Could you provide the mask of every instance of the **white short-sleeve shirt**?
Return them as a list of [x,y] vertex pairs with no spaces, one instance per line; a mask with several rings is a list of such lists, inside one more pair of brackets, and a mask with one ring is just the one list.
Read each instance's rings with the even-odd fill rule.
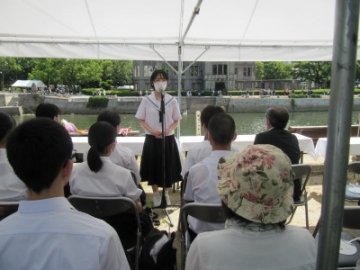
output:
[[25,184],[17,177],[8,161],[6,153],[6,149],[0,148],[0,200],[7,201],[16,201],[23,200],[27,199],[27,188]]
[[220,269],[227,270],[248,269],[269,270],[267,269],[286,270],[294,269],[303,270],[314,270],[316,267],[316,261],[317,251],[314,239],[308,231],[302,228],[293,226],[286,226],[285,230],[281,231],[274,230],[261,232],[257,231],[250,231],[243,228],[231,228],[199,234],[191,245],[186,260],[186,270],[216,270]]
[[63,197],[56,197],[48,199],[31,201],[21,201],[17,212],[11,215],[0,222],[0,269],[15,270],[63,269],[74,270],[84,269],[91,270],[116,269],[130,270],[130,268],[121,243],[117,234],[113,228],[105,222],[78,211]]
[[[218,181],[218,176],[217,172],[218,162],[221,157],[229,156],[234,152],[230,151],[224,151],[216,150],[211,152],[210,156],[190,168],[190,169],[187,181],[184,196],[185,201],[193,201],[203,203],[222,203],[218,193],[216,189],[216,185]],[[224,224],[214,223],[209,223],[198,220],[188,215],[188,220],[189,226],[194,232],[199,233],[206,231],[216,230],[224,228]]]
[[111,155],[110,154],[110,158],[113,163],[117,165],[133,171],[136,177],[137,184],[139,184],[141,180],[140,174],[139,171],[139,167],[134,154],[132,150],[127,147],[122,146],[120,143],[117,143],[115,148]]
[[[184,177],[187,172],[189,171],[192,166],[198,163],[207,157],[210,156],[212,151],[212,147],[209,141],[210,140],[204,140],[204,141],[191,145],[188,152],[183,165],[182,168],[182,176]],[[238,149],[232,145],[231,147],[231,151],[234,152],[238,151]]]
[[189,171],[192,166],[198,163],[210,155],[212,151],[212,147],[209,141],[208,140],[204,140],[204,141],[191,145],[185,159],[184,163],[182,167],[182,176],[184,177],[187,172]]
[[109,157],[100,157],[103,162],[103,167],[96,173],[91,171],[86,161],[78,165],[74,166],[70,179],[70,190],[73,195],[93,196],[124,196],[136,201],[140,196],[143,190],[137,188],[129,170],[114,164],[112,162]]
[[[161,100],[156,100],[154,92],[149,95],[144,97],[141,102],[137,111],[135,117],[140,120],[144,120],[152,129],[157,130],[162,130],[162,124],[159,120],[159,114],[161,106]],[[175,121],[181,119],[181,116],[178,104],[175,98],[165,92],[164,100],[165,110],[165,130]],[[145,130],[146,134],[149,134],[147,130]],[[172,133],[168,135],[174,135],[173,131]]]

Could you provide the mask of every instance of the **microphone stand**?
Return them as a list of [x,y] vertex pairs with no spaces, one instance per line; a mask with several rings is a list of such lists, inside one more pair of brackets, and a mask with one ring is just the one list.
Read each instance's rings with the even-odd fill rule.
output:
[[165,115],[164,95],[164,91],[161,92],[161,93],[161,100],[160,117],[159,119],[162,124],[161,123],[162,128],[161,149],[162,156],[161,160],[162,162],[161,166],[162,172],[161,176],[162,186],[162,195],[161,202],[160,206],[165,213],[168,218],[169,222],[169,226],[172,227],[174,226],[171,220],[167,210],[166,208],[167,206],[165,190],[166,192],[166,183],[165,178],[166,180],[166,175],[165,166],[166,168],[165,161],[165,119],[164,115]]

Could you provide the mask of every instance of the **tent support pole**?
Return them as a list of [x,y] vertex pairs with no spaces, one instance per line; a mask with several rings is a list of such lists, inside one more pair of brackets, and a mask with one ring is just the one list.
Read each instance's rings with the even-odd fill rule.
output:
[[[181,84],[183,68],[182,65],[182,49],[181,44],[179,44],[178,49],[178,74],[177,72],[178,78],[178,104],[181,111]],[[179,144],[180,142],[180,123],[177,128],[177,137]]]
[[170,68],[177,74],[178,72],[163,56],[159,53],[158,53],[154,47],[154,45],[152,45],[150,46],[159,57],[166,63],[169,67]]
[[341,234],[345,194],[345,190],[347,173],[347,167],[349,159],[349,142],[353,103],[353,96],[356,66],[356,58],[358,34],[359,10],[359,0],[336,0],[335,28],[333,46],[333,55],[331,77],[331,88],[330,107],[328,119],[328,139],[326,152],[321,217],[321,223],[317,259],[317,269],[337,269]]
[[208,49],[210,49],[210,46],[206,46],[204,51],[192,62],[183,70],[183,74],[184,73],[195,63],[196,63],[199,58],[206,52],[207,52]]
[[196,6],[195,7],[189,22],[187,27],[181,40],[181,44],[184,44],[184,41],[191,26],[194,20],[196,15],[198,15],[200,11],[200,7],[202,3],[203,0],[198,0],[198,2]]

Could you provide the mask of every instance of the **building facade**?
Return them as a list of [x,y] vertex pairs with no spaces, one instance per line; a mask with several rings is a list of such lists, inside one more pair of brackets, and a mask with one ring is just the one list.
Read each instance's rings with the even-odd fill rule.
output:
[[[181,89],[188,91],[200,91],[204,90],[217,91],[261,89],[270,89],[275,90],[288,88],[289,89],[301,89],[300,81],[292,80],[255,80],[255,62],[195,62],[189,68],[190,62],[183,62],[183,70],[187,70],[182,74],[181,85]],[[150,77],[153,71],[157,69],[163,69],[169,74],[168,89],[173,90],[178,90],[178,75],[164,61],[134,61],[134,89],[137,91],[145,91],[151,89],[150,82]],[[178,70],[178,62],[168,62],[175,70]]]

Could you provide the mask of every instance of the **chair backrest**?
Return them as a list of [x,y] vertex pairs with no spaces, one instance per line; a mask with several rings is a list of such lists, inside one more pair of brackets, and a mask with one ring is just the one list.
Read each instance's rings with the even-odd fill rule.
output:
[[181,209],[181,213],[182,229],[186,231],[187,229],[187,215],[189,215],[197,219],[205,222],[218,223],[224,223],[225,221],[225,217],[222,208],[221,204],[191,202],[184,205]]
[[185,174],[183,180],[181,184],[181,189],[180,193],[181,199],[180,197],[181,201],[181,206],[182,206],[187,203],[184,199],[184,197],[183,199],[186,188],[189,172],[185,172],[187,173]]
[[351,229],[355,229],[360,230],[360,206],[345,206],[344,208],[343,227],[346,228]]
[[[71,195],[68,199],[71,204],[78,210],[89,214],[92,216],[100,218],[111,216],[127,212],[137,213],[136,207],[134,201],[128,198],[124,197],[91,197],[76,195]],[[138,219],[138,215],[134,215],[137,217]]]
[[0,220],[1,220],[10,215],[16,212],[17,212],[19,205],[19,201],[0,201]]
[[360,174],[360,161],[356,162],[352,162],[348,164],[348,172],[351,172],[356,174]]
[[295,175],[294,179],[302,179],[301,189],[301,193],[303,193],[305,189],[311,173],[311,166],[307,164],[293,164],[292,167],[292,171],[293,171]]
[[[344,228],[360,230],[360,206],[345,206],[344,209],[343,223],[342,227]],[[319,230],[322,225],[322,224],[321,216],[318,221],[314,230],[313,235],[314,239],[316,237]]]
[[71,195],[68,199],[71,204],[78,210],[86,213],[92,216],[99,218],[104,218],[124,213],[129,213],[133,214],[137,224],[136,233],[135,237],[136,237],[135,255],[134,262],[130,261],[134,266],[134,269],[138,269],[139,262],[141,230],[141,225],[140,220],[134,200],[124,197],[89,197],[77,195]]

